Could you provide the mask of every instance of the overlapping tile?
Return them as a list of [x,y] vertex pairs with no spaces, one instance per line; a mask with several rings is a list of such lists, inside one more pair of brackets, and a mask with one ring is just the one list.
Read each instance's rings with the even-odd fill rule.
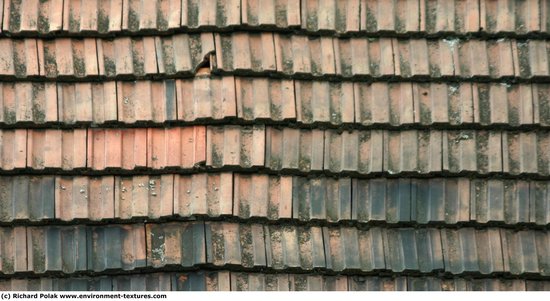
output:
[[304,130],[289,128],[283,128],[267,127],[265,137],[265,165],[273,170],[298,169],[302,171],[323,170],[323,156],[324,132],[316,129],[312,130]]
[[196,215],[206,215],[216,217],[224,215],[231,215],[233,207],[232,201],[233,195],[233,175],[230,173],[208,174],[183,175],[174,175],[174,201],[173,210],[174,214],[184,217],[188,217]]
[[238,216],[243,219],[257,217],[266,217],[271,220],[275,220],[292,217],[293,198],[292,193],[293,185],[293,181],[292,177],[286,176],[281,177],[264,175],[234,174],[233,207],[233,215]]
[[133,224],[129,225],[119,225],[87,227],[87,268],[93,271],[118,270],[116,269],[127,270],[133,270],[133,269],[146,266],[146,243],[145,226],[142,224]]
[[[176,80],[175,85],[177,104],[177,120],[192,121],[206,119],[218,120],[237,116],[236,106],[235,79],[229,75],[228,77],[198,77],[188,80]],[[258,102],[267,101],[267,98],[257,99]],[[167,93],[167,97],[173,98],[175,96]]]
[[[294,82],[290,80],[282,80],[262,78],[252,78],[239,77],[235,78],[237,109],[237,115],[240,119],[249,120],[254,120],[267,119],[276,121],[291,120],[296,119],[296,107]],[[228,100],[231,99],[229,94]]]
[[227,126],[208,126],[206,136],[206,164],[214,167],[231,166],[251,167],[254,166],[263,166],[265,159],[265,145],[266,137],[264,125],[242,126],[225,125]]
[[174,199],[174,175],[162,175],[160,176],[145,176],[123,177],[115,177],[114,194],[114,199],[114,217],[121,219],[130,219],[136,217],[141,217],[158,218],[166,216],[172,216],[175,197]]
[[55,218],[65,221],[71,221],[77,219],[84,219],[97,221],[107,219],[113,219],[115,216],[115,184],[113,176],[95,177],[55,177]]
[[28,247],[27,235],[27,231],[25,227],[4,227],[0,229],[0,252],[0,261],[2,274],[12,274],[16,272],[23,272],[28,270],[28,255],[27,251]]
[[54,177],[50,176],[37,177],[21,176],[15,177],[0,177],[0,221],[5,222],[10,222],[16,220],[25,220],[36,221],[40,220],[51,219],[55,217],[55,192],[54,194],[55,181]]
[[[147,224],[146,229],[147,245],[147,266],[158,267],[174,265],[178,266],[189,267],[207,262],[207,244],[205,236],[205,227],[203,222],[190,222],[186,223]],[[145,246],[143,246],[142,252],[145,250]]]

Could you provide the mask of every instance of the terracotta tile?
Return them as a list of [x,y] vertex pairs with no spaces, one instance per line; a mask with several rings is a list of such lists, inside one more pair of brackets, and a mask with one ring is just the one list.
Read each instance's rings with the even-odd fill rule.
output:
[[163,122],[176,119],[176,109],[175,88],[174,81],[147,81],[125,82],[117,82],[117,90],[118,104],[119,120],[126,123],[132,123],[146,121],[150,121],[162,123]]
[[87,240],[86,239],[86,228],[83,226],[67,226],[63,227],[57,226],[50,226],[46,227],[31,227],[27,228],[28,259],[28,269],[37,273],[43,273],[47,271],[61,271],[67,273],[86,270],[87,266],[86,257]]
[[301,171],[322,170],[323,166],[324,131],[320,130],[303,130],[288,128],[279,129],[268,126],[266,136],[266,156],[265,165],[269,168],[276,170],[297,169]]
[[502,156],[503,148],[500,132],[495,132],[449,131],[443,134],[443,170],[448,170],[452,172],[471,171],[475,171],[483,173],[492,172],[500,172],[503,170],[502,163]]
[[500,3],[484,0],[482,4],[481,16],[482,20],[486,25],[486,30],[493,33],[500,32],[516,32],[522,34],[534,31],[539,31],[541,27],[540,9],[542,8],[542,1],[527,1],[523,2],[509,1],[504,1]]
[[264,166],[265,150],[265,126],[256,125],[254,126],[222,126],[208,126],[207,131],[206,164],[214,167],[231,166],[239,166],[243,167],[260,166]]
[[296,118],[296,108],[294,82],[290,80],[283,80],[259,78],[253,78],[237,77],[235,80],[237,116],[245,120],[268,119],[278,121]]
[[534,119],[534,123],[544,125],[550,125],[550,85],[544,84],[532,84],[533,95]]
[[199,119],[223,119],[227,117],[236,117],[235,79],[231,76],[217,78],[213,77],[199,77],[189,80],[179,80],[175,81],[175,98],[177,98],[177,116],[179,120],[192,121]]
[[507,94],[507,106],[502,106],[508,108],[508,113],[509,117],[508,124],[514,126],[518,126],[530,124],[535,124],[535,114],[537,107],[534,100],[534,94],[531,85],[527,84],[521,84],[519,85],[505,86]]
[[385,230],[387,239],[384,242],[387,269],[395,271],[414,270],[419,270],[422,272],[431,272],[437,270],[444,270],[443,257],[440,234],[439,230],[435,229],[420,229],[416,230],[409,228],[401,228],[396,230],[392,229]]
[[116,269],[129,270],[146,266],[146,241],[145,228],[143,224],[134,224],[130,225],[117,225],[105,226],[87,227],[87,234],[88,239],[87,248],[87,266],[89,270],[100,271]]
[[181,8],[181,2],[177,3],[174,1],[157,1],[145,2],[134,0],[124,0],[123,7],[123,22],[122,26],[123,30],[137,31],[144,30],[166,30],[170,27],[168,23],[170,20],[172,27],[179,27]]
[[109,122],[113,122],[118,120],[117,103],[117,99],[116,82],[104,82],[102,83],[92,83],[92,119],[94,123],[99,124]]
[[228,3],[218,0],[199,1],[195,0],[184,0],[182,3],[182,8],[181,25],[185,27],[195,28],[200,27],[225,27],[237,25],[240,25],[241,17],[241,2],[236,0],[232,0]]
[[53,122],[57,121],[57,102],[56,97],[55,84],[47,83],[32,83],[27,82],[23,83],[4,83],[0,85],[0,120],[8,124],[12,124],[18,122],[31,122],[38,123]]
[[461,1],[444,1],[438,0],[436,1],[426,1],[422,4],[426,7],[425,23],[426,29],[429,33],[444,32],[457,32],[461,33],[476,32],[479,30],[480,15],[479,8],[479,2],[471,0]]
[[155,40],[151,37],[136,38],[132,39],[128,37],[123,37],[112,40],[97,40],[97,56],[99,60],[99,74],[111,77],[123,75],[132,75],[140,77],[146,75],[159,73],[159,69],[156,57],[152,55],[144,55],[147,53],[155,53]]
[[[66,221],[70,221],[76,219],[90,219],[90,212],[94,207],[91,206],[93,201],[101,201],[94,199],[95,196],[91,194],[90,180],[86,177],[56,177],[56,189],[55,193],[56,205],[56,218]],[[99,219],[106,218],[113,218],[112,213],[111,216],[107,216],[99,217]],[[111,186],[111,191],[114,189]]]
[[27,130],[23,129],[18,129],[14,130],[0,130],[0,145],[2,146],[0,149],[0,166],[2,170],[11,170],[26,167],[27,153]]
[[15,75],[14,58],[14,54],[13,50],[14,48],[13,44],[13,40],[6,38],[0,40],[0,48],[7,51],[0,51],[0,62],[3,62],[0,65],[0,74],[3,75],[11,75],[11,76]]
[[518,76],[520,73],[513,69],[515,65],[518,58],[516,56],[512,48],[512,42],[509,40],[500,39],[496,41],[490,41],[487,43],[488,51],[489,66],[489,70],[491,77],[496,78]]
[[231,287],[230,281],[231,277],[230,272],[226,271],[217,271],[213,272],[205,271],[200,271],[196,272],[193,272],[181,274],[178,273],[174,274],[174,280],[172,282],[172,290],[177,291],[229,291]]
[[374,276],[372,277],[362,277],[348,276],[349,282],[349,291],[406,291],[408,287],[407,286],[407,282],[405,277],[393,277],[391,278]]
[[177,74],[181,73],[192,74],[199,63],[201,63],[206,55],[215,49],[213,35],[208,33],[200,34],[178,34],[168,37],[155,37],[156,53],[159,73],[172,74]]
[[[341,220],[348,220],[351,216],[351,184],[350,179],[342,179],[335,181],[320,179],[306,181],[300,178],[294,178],[293,195],[293,216],[302,220],[319,219],[327,220],[331,222],[337,222]],[[325,189],[321,185],[327,185]]]
[[386,124],[397,125],[413,123],[415,122],[413,98],[413,91],[410,83],[392,84],[377,83],[369,84],[360,84],[356,83],[354,86],[355,115],[356,122],[366,125],[377,124]]
[[306,123],[329,122],[333,124],[354,123],[354,110],[353,85],[350,83],[339,83],[300,81],[295,81],[296,91],[296,100],[297,122]]
[[334,50],[333,39],[327,37],[315,38],[311,38],[304,36],[297,36],[275,35],[274,39],[277,63],[276,70],[288,74],[310,74],[314,76],[321,76],[331,74],[336,74],[336,63],[335,59],[336,55]]
[[359,248],[358,229],[346,227],[338,228],[330,228],[324,227],[323,230],[327,262],[327,268],[334,271],[355,270],[361,270],[361,265],[359,259],[355,254],[360,254],[361,250]]
[[147,148],[147,134],[146,129],[92,129],[88,131],[88,147],[87,158],[88,166],[95,170],[100,170],[108,168],[113,168],[132,169],[146,166],[147,158],[146,154]]
[[481,223],[504,221],[504,199],[505,189],[504,182],[499,180],[474,180],[472,183],[471,219]]
[[26,220],[37,221],[54,218],[54,178],[50,176],[31,177],[25,176],[19,176],[15,177],[0,177],[0,221],[6,222],[10,222],[14,220]]
[[433,77],[455,76],[460,74],[459,57],[459,39],[445,39],[441,40],[427,40],[428,48],[429,74]]
[[430,69],[428,57],[428,45],[426,40],[422,39],[400,40],[394,39],[392,43],[396,63],[395,66],[395,74],[408,78],[418,76],[426,76],[430,75]]
[[80,40],[64,38],[43,42],[43,49],[38,49],[39,53],[43,51],[45,74],[48,77],[61,77],[65,76],[84,77],[98,75],[99,71],[98,67],[96,41],[95,39],[86,39]]
[[201,126],[191,126],[193,127],[175,128],[153,128],[147,129],[147,150],[148,154],[147,161],[147,166],[156,169],[161,169],[171,167],[192,168],[205,161],[206,135],[205,127]]
[[449,105],[450,101],[448,96],[450,91],[448,86],[444,84],[433,83],[431,84],[413,84],[413,92],[414,106],[417,112],[418,121],[422,124],[426,124],[428,125],[442,123],[449,123]]
[[269,33],[234,33],[230,35],[221,35],[216,34],[215,37],[217,47],[221,47],[220,52],[216,57],[217,61],[217,67],[227,71],[232,71],[251,70],[255,72],[273,71],[277,70],[275,58],[275,51],[273,41],[273,34]]
[[550,283],[543,281],[526,280],[526,290],[529,291],[547,291],[550,287]]
[[[0,265],[2,274],[12,274],[18,272],[28,271],[27,262],[28,259],[27,254],[27,238],[26,227],[2,227],[0,230],[0,236],[2,243],[0,243]],[[5,243],[10,242],[12,243]]]
[[231,173],[209,174],[201,173],[203,174],[185,175],[176,175],[174,186],[174,214],[185,217],[197,215],[206,215],[216,217],[222,215],[230,215],[234,212],[232,211],[233,203],[233,176]]
[[539,257],[538,251],[537,244],[542,237],[536,237],[536,231],[517,231],[501,229],[500,231],[502,242],[502,251],[504,259],[504,270],[514,275],[517,275],[527,273],[541,273],[541,263],[538,258],[543,259],[545,254]]
[[115,177],[114,193],[114,217],[122,219],[131,219],[137,217],[141,217],[158,218],[173,215],[174,191],[173,175],[163,175],[161,176],[149,176]]
[[93,116],[93,98],[92,83],[59,83],[57,87],[58,112],[59,120],[65,123],[88,122],[92,121]]
[[173,277],[171,273],[153,273],[151,274],[142,274],[124,275],[112,277],[112,290],[119,291],[170,291]]
[[448,106],[449,110],[449,120],[450,124],[455,125],[470,123],[479,122],[479,103],[477,93],[475,100],[472,91],[472,84],[468,83],[462,83],[459,85],[448,85],[448,93],[447,95],[449,102]]
[[152,267],[175,266],[191,267],[197,264],[201,264],[206,263],[206,247],[204,223],[200,222],[188,222],[184,223],[147,224],[146,228],[147,242],[147,265]]
[[356,191],[352,195],[352,207],[351,218],[360,222],[379,221],[383,221],[393,223],[411,221],[411,215],[412,204],[411,195],[411,183],[408,179],[396,180],[377,179],[375,180],[364,180],[354,179],[352,183],[352,191]]
[[471,188],[470,180],[464,178],[454,179],[443,179],[437,178],[428,180],[420,179],[416,179],[411,182],[412,206],[411,219],[419,223],[424,224],[432,222],[443,222],[453,224],[470,221],[470,213],[476,209],[471,206]]
[[[518,188],[518,197],[527,197],[527,194],[529,194],[529,204],[524,206],[529,206],[529,222],[535,223],[539,225],[546,225],[550,220],[549,212],[548,209],[550,205],[550,186],[546,182],[542,181],[534,181],[529,183],[528,192],[525,191],[525,182],[523,186],[519,186],[524,189]],[[524,213],[522,216],[524,217],[525,212],[520,210],[520,213]]]
[[503,141],[504,172],[508,172],[513,174],[538,173],[538,166],[537,137],[536,133],[529,132],[525,133],[512,133],[504,132],[502,137]]
[[243,25],[258,26],[274,26],[283,28],[300,26],[300,1],[278,0],[245,0],[241,2],[241,20]]
[[302,28],[306,29],[309,31],[317,31],[328,30],[342,32],[359,31],[360,23],[360,1],[356,0],[347,2],[336,1],[332,0],[315,0],[311,1],[303,1],[301,8],[301,17],[303,21]]
[[323,243],[322,228],[314,227],[307,227],[285,226],[274,225],[270,226],[264,226],[265,230],[267,259],[267,266],[277,270],[289,268],[300,268],[303,270],[311,270],[315,268],[322,268],[326,266],[325,261],[325,253]]
[[508,104],[504,101],[507,97],[506,86],[502,85],[479,84],[472,84],[474,102],[476,105],[474,108],[476,116],[479,116],[479,122],[484,125],[496,123],[505,124],[509,122]]
[[263,175],[254,175],[236,174],[234,180],[233,207],[233,214],[244,219],[254,217],[267,218],[272,220],[276,220],[282,218],[291,218],[292,202],[292,181],[291,177],[285,176],[279,177]]
[[398,6],[394,1],[363,0],[362,0],[361,3],[361,7],[364,8],[364,13],[361,9],[362,16],[361,17],[361,29],[368,32],[387,31],[395,31],[396,29],[395,11]]
[[6,279],[0,282],[0,288],[4,291],[22,291],[45,290],[53,290],[53,280],[50,278],[40,278],[36,279]]
[[370,41],[368,39],[358,38],[342,38],[334,40],[334,44],[336,65],[336,73],[345,77],[372,75],[371,68],[374,64],[373,61],[371,65],[369,50]]
[[3,27],[4,31],[7,31],[15,33],[22,32],[33,32],[37,31],[44,33],[55,31],[61,29],[61,21],[62,1],[57,0],[40,2],[34,1],[5,1],[4,10],[4,15],[5,15]]
[[210,222],[205,223],[206,231],[206,241],[208,262],[216,266],[221,266],[229,264],[237,264],[247,268],[259,266],[266,266],[266,255],[264,237],[264,229],[262,225],[255,224],[249,225],[229,223],[221,222],[222,223]]

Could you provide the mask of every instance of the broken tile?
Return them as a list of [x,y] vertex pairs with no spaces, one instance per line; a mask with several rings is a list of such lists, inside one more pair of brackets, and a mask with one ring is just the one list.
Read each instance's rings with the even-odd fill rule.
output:
[[[224,118],[237,116],[235,95],[235,79],[230,76],[225,77],[197,77],[191,80],[176,80],[175,85],[178,111],[177,114],[179,120],[190,121],[194,121],[200,119],[212,119],[219,120]],[[171,94],[171,99],[175,96]]]

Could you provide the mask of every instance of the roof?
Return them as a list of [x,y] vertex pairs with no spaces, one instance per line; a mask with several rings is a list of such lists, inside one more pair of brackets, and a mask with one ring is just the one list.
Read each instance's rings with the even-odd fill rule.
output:
[[550,290],[550,58],[548,1],[436,0],[300,0],[150,0],[89,0],[0,0],[0,211],[0,290]]

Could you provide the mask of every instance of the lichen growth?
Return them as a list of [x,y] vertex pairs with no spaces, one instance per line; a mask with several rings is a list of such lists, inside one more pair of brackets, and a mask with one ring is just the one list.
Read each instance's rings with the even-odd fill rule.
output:
[[75,73],[76,76],[82,77],[86,75],[86,71],[85,64],[83,58],[79,57],[75,55],[73,61],[73,66]]
[[139,29],[139,17],[137,13],[132,9],[130,9],[128,15],[128,29],[132,31],[138,31]]

